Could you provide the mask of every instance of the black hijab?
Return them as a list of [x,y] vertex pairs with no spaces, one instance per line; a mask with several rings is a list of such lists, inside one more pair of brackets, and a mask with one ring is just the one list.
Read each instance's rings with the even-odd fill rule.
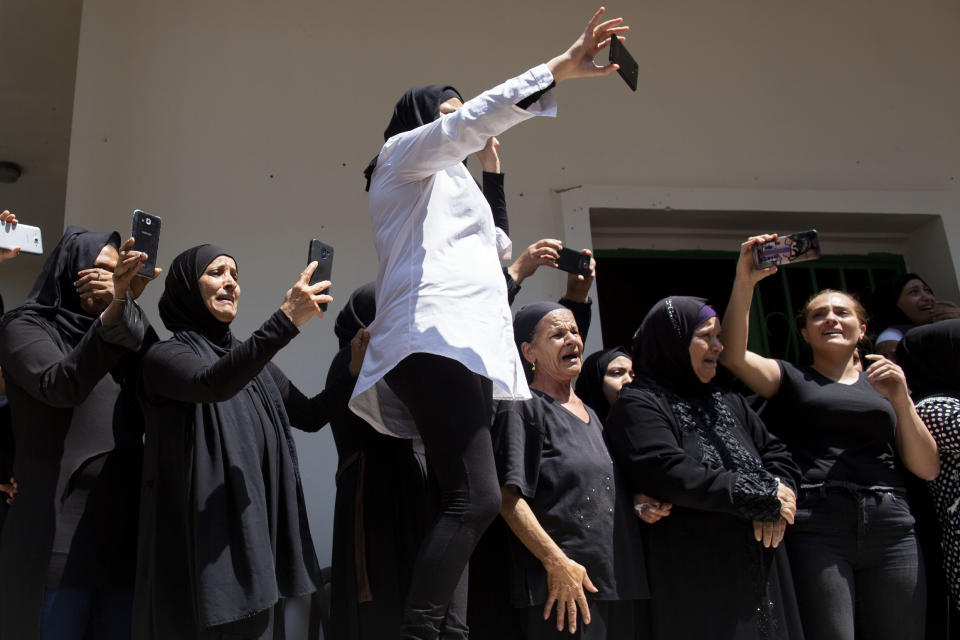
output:
[[592,354],[584,360],[580,375],[577,379],[575,387],[575,393],[583,402],[592,408],[599,417],[601,422],[605,422],[606,416],[609,412],[610,405],[603,393],[603,381],[609,364],[618,357],[631,357],[622,347],[612,347]]
[[[406,91],[396,103],[392,117],[384,132],[384,141],[400,133],[412,130],[434,121],[440,116],[439,109],[440,104],[452,98],[458,98],[463,103],[462,95],[453,87],[445,85],[427,85],[412,88]],[[366,190],[369,191],[371,176],[377,165],[379,154],[370,161],[364,172],[366,180]]]
[[709,393],[712,387],[710,383],[702,383],[695,374],[690,359],[689,346],[696,329],[704,320],[699,319],[706,305],[706,299],[684,296],[672,296],[661,300],[654,305],[645,317],[635,338],[633,348],[633,365],[636,372],[650,378],[681,396],[691,395],[700,396]]
[[960,319],[950,319],[914,328],[908,331],[898,345],[897,352],[897,361],[903,368],[913,397],[915,402],[932,395],[948,395],[960,397]]
[[234,340],[228,323],[224,323],[216,319],[206,307],[201,294],[198,280],[212,261],[222,255],[235,259],[231,254],[219,246],[204,243],[180,253],[172,262],[165,280],[165,288],[158,305],[160,316],[167,329],[175,333],[188,330],[199,333],[212,343],[224,349],[229,348]]
[[108,244],[120,249],[121,239],[117,232],[102,233],[89,231],[77,226],[70,226],[47,258],[31,290],[22,306],[13,310],[3,318],[5,322],[27,313],[42,317],[54,325],[61,336],[71,345],[76,345],[96,320],[96,316],[90,315],[82,309],[80,299],[73,284],[78,278],[78,271],[92,267],[101,250]]
[[350,296],[346,304],[337,316],[334,329],[341,349],[348,345],[358,330],[367,328],[373,321],[376,313],[375,290],[375,282],[368,282],[355,290]]
[[907,283],[915,279],[920,280],[925,286],[930,287],[920,276],[914,273],[905,273],[890,277],[879,285],[873,297],[873,305],[872,314],[875,319],[876,331],[881,332],[888,328],[897,328],[904,332],[915,325],[898,306],[898,301]]

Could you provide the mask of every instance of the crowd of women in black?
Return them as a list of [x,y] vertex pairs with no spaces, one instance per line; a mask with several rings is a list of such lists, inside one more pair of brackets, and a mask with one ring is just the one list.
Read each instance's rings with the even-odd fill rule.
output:
[[[960,312],[937,299],[915,273],[888,283],[877,329],[889,358],[866,350],[869,322],[862,304],[846,291],[823,290],[811,297],[797,315],[811,364],[766,358],[747,349],[752,289],[777,269],[755,269],[751,249],[775,236],[759,235],[744,241],[723,319],[704,298],[667,296],[641,318],[632,344],[584,356],[593,274],[568,276],[564,297],[508,311],[523,281],[543,265],[556,266],[560,242],[541,239],[501,271],[510,244],[497,135],[526,118],[554,113],[552,87],[566,79],[608,75],[616,66],[595,66],[594,56],[627,29],[619,19],[601,22],[602,8],[567,52],[465,103],[453,86],[411,88],[397,104],[380,152],[366,172],[380,266],[378,278],[351,293],[333,325],[339,345],[322,392],[310,398],[271,361],[331,299],[326,281],[310,285],[314,262],[298,276],[279,308],[245,341],[230,332],[240,299],[239,260],[229,249],[206,243],[181,252],[168,266],[158,315],[172,337],[161,341],[136,300],[152,280],[136,274],[145,256],[117,234],[69,228],[52,251],[25,302],[0,320],[0,358],[16,448],[0,546],[0,639],[127,638],[282,638],[282,602],[326,589],[309,530],[292,429],[315,431],[330,423],[339,458],[326,634],[330,639],[417,638],[890,639],[947,637],[947,621],[960,607],[957,435],[960,424]],[[922,551],[907,490],[914,483],[930,498],[931,543]],[[753,394],[749,399],[714,382],[723,365]],[[480,187],[461,162],[475,153],[484,171]]]

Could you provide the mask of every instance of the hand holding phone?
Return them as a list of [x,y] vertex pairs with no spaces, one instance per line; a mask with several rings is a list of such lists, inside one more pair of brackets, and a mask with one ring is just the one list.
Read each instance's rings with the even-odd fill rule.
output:
[[818,233],[815,229],[784,236],[780,236],[771,241],[754,245],[753,250],[754,267],[759,270],[775,266],[817,259],[822,255]]
[[[331,280],[334,251],[333,247],[314,238],[309,242],[308,257],[307,264],[317,261],[318,265],[311,277],[309,283],[311,286],[319,282],[327,280]],[[325,312],[328,306],[327,303],[319,303],[319,307]],[[331,294],[331,289],[329,288],[323,293]]]
[[583,253],[564,247],[560,249],[558,258],[556,262],[558,269],[569,273],[586,277],[590,275],[591,271],[591,255]]
[[0,250],[3,250],[1,260],[13,257],[17,254],[12,250],[18,249],[24,253],[43,254],[41,230],[37,227],[18,223],[15,215],[5,209],[0,216]]
[[157,262],[157,256],[161,226],[161,218],[140,210],[135,210],[133,215],[131,236],[135,239],[133,249],[139,252],[147,254],[147,259],[142,263],[137,275],[151,278],[155,277],[155,270]]

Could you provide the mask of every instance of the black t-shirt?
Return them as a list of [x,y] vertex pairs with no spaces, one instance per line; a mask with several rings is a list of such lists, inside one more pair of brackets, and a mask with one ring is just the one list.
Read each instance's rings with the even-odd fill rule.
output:
[[[598,593],[587,595],[592,600],[629,600],[647,598],[648,592],[637,519],[632,510],[632,498],[611,458],[603,437],[601,423],[593,411],[587,408],[591,420],[587,424],[547,395],[534,391],[530,401],[506,401],[499,403],[494,424],[494,444],[500,483],[517,487],[544,529],[568,557],[584,566]],[[515,606],[533,606],[546,602],[546,574],[541,564],[517,539],[512,538],[511,599]]]
[[891,403],[872,387],[863,372],[855,383],[849,385],[833,381],[810,367],[799,367],[788,362],[778,360],[781,372],[781,385],[778,393],[772,400],[772,413],[765,416],[768,428],[786,444],[802,472],[802,481],[806,484],[834,481],[849,482],[865,486],[882,486],[903,487],[904,481],[896,467],[894,450],[896,423],[896,415]]

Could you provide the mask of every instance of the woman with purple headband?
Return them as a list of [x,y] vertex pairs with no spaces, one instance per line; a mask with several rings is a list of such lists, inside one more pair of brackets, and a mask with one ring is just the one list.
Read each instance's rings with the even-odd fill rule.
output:
[[[651,593],[650,610],[652,639],[781,639],[802,638],[785,550],[780,544],[787,524],[793,522],[799,472],[783,444],[768,433],[763,423],[740,395],[712,385],[723,346],[719,340],[720,324],[716,312],[701,298],[674,296],[659,301],[645,317],[634,343],[635,381],[621,391],[606,420],[606,435],[615,458],[625,472],[630,490],[674,504],[670,514],[647,528],[647,566]],[[642,517],[647,506],[640,502],[636,509]]]

